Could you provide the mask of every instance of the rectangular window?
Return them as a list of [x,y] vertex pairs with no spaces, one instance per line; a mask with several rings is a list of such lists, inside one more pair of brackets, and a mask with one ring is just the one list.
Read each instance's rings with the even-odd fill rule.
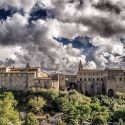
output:
[[84,81],[86,81],[86,78],[84,78]]
[[122,81],[122,78],[120,78],[120,81]]
[[82,81],[82,78],[80,78],[80,81]]
[[91,78],[87,79],[90,81],[91,81]]

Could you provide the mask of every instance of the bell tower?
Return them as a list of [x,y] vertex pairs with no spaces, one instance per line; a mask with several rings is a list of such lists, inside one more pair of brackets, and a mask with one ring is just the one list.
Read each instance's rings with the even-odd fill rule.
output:
[[78,71],[84,70],[83,69],[83,65],[81,59],[78,66]]

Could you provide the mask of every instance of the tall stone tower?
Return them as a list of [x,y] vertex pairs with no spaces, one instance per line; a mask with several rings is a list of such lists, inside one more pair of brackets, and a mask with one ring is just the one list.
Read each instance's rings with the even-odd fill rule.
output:
[[78,66],[78,71],[82,71],[83,69],[83,65],[81,59]]
[[83,65],[81,59],[78,66],[77,77],[77,84],[80,92],[81,91],[82,93],[86,93],[83,91],[85,91],[85,87],[83,81]]

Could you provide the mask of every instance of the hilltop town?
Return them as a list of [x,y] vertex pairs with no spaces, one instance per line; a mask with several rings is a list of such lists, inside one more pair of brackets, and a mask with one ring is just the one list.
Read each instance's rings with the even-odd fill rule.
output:
[[32,67],[28,64],[24,67],[0,67],[0,88],[4,88],[8,90],[21,90],[26,91],[31,89],[34,88],[40,89],[41,88],[48,89],[52,88],[57,90],[66,91],[72,90],[74,89],[83,94],[93,96],[97,94],[105,94],[109,96],[114,96],[115,93],[118,92],[124,93],[125,91],[125,83],[124,85],[125,79],[125,69],[117,68],[96,69],[85,69],[81,61],[80,61],[78,65],[78,70],[76,74],[77,75],[68,75],[60,73],[52,74],[48,74],[40,69],[39,67]]
[[84,68],[84,66],[81,61],[78,64],[77,73],[74,75],[70,74],[55,73],[49,74],[42,70],[38,67],[33,67],[28,64],[24,67],[0,67],[0,125],[16,124],[23,125],[122,125],[125,121],[125,109],[124,111],[125,103],[125,87],[124,83],[125,79],[125,70],[120,68],[93,69],[88,69]]

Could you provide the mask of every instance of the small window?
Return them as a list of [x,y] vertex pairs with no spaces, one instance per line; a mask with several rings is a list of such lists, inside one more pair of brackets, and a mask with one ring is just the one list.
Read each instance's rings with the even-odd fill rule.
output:
[[95,81],[94,77],[93,80],[94,81]]
[[99,81],[99,78],[97,78],[97,81]]
[[86,78],[84,78],[84,81],[86,81]]
[[120,78],[120,81],[122,81],[122,78]]
[[91,88],[94,88],[94,85],[91,85]]
[[90,81],[91,81],[91,78],[87,79]]
[[80,78],[80,81],[82,81],[82,78]]

